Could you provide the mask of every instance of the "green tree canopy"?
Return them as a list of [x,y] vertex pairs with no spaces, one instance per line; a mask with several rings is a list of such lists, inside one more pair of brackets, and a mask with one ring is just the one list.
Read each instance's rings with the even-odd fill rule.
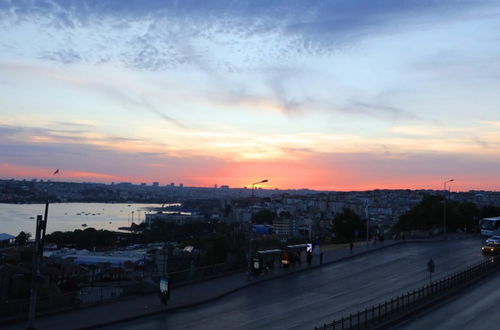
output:
[[398,231],[405,230],[428,230],[432,228],[442,228],[444,224],[444,217],[445,207],[444,203],[446,202],[446,224],[447,230],[454,231],[458,229],[463,230],[477,229],[479,220],[484,217],[500,215],[500,207],[488,206],[479,209],[474,203],[468,202],[461,202],[450,200],[444,200],[443,196],[428,195],[422,199],[422,201],[400,217],[398,222],[393,229]]
[[364,237],[366,234],[366,225],[364,221],[355,213],[349,208],[344,208],[341,213],[337,214],[334,220],[333,231],[336,235],[339,240],[349,241],[355,239],[355,231],[359,232],[359,237]]
[[23,231],[21,231],[15,239],[15,243],[18,245],[22,246],[26,245],[26,244],[31,236],[31,234],[30,233],[26,233]]
[[272,221],[276,219],[277,216],[276,213],[268,209],[263,209],[252,215],[252,222],[256,224],[268,224],[272,223]]
[[107,248],[113,247],[116,243],[117,239],[116,233],[106,230],[97,230],[93,228],[88,228],[83,231],[79,229],[72,231],[65,232],[57,231],[46,235],[45,241],[56,243],[58,247],[69,246],[74,246],[80,249]]

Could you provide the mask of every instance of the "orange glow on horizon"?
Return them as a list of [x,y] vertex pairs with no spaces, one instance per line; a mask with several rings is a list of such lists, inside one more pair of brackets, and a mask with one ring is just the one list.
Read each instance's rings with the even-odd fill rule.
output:
[[[194,173],[189,177],[184,173],[179,173],[184,177],[177,180],[163,180],[154,174],[150,176],[125,176],[73,170],[66,170],[61,167],[59,176],[52,174],[57,168],[50,168],[26,166],[19,166],[0,162],[0,177],[4,179],[39,179],[56,181],[93,182],[107,183],[116,182],[130,182],[137,184],[144,182],[150,183],[157,181],[162,185],[166,185],[172,181],[185,184],[183,186],[212,187],[216,184],[220,185],[228,185],[232,188],[252,188],[252,184],[268,178],[269,182],[256,185],[256,189],[308,189],[322,191],[360,191],[380,189],[418,189],[441,190],[445,179],[435,176],[423,176],[410,179],[406,177],[395,177],[390,180],[374,177],[369,181],[359,178],[361,174],[347,171],[321,168],[310,164],[291,164],[278,162],[270,163],[259,163],[247,162],[245,163],[219,168],[209,176],[199,176]],[[469,176],[457,178],[449,187],[453,191],[484,190],[498,190],[497,183],[493,182],[486,176],[481,178]]]
[[54,175],[56,168],[49,168],[26,166],[21,166],[4,163],[0,163],[0,173],[3,178],[32,179],[40,179],[56,181],[56,180],[65,181],[72,179],[79,181],[88,180],[88,179],[97,181],[96,182],[124,181],[128,178],[99,173],[69,170],[59,169],[59,175]]

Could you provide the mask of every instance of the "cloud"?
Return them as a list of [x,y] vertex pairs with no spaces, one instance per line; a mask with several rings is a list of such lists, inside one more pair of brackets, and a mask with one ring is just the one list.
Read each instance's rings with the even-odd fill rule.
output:
[[369,115],[375,117],[388,117],[392,119],[392,121],[396,121],[399,119],[413,120],[418,118],[416,116],[406,110],[395,107],[382,104],[375,104],[357,101],[352,101],[346,109],[351,112],[357,112],[362,114]]
[[48,51],[42,52],[39,56],[39,58],[42,59],[64,64],[71,64],[81,62],[83,59],[79,53],[72,49],[65,49],[63,50]]
[[[141,91],[141,86],[127,80],[122,80],[117,76],[107,75],[101,71],[97,76],[81,71],[83,70],[70,71],[59,68],[50,68],[40,65],[16,64],[0,62],[0,70],[8,71],[28,75],[32,78],[37,77],[74,86],[80,88],[89,90],[95,93],[104,95],[116,101],[124,107],[133,111],[147,111],[167,122],[180,128],[186,129],[188,127],[171,116],[167,115],[162,109],[151,102]],[[87,118],[84,120],[96,120],[91,118]]]
[[[57,131],[45,129],[0,126],[0,152],[3,164],[10,164],[8,170],[3,168],[1,176],[24,177],[50,176],[54,168],[62,168],[70,180],[125,181],[142,182],[146,181],[177,182],[193,185],[211,186],[216,183],[242,187],[261,177],[269,178],[273,187],[288,188],[308,188],[328,190],[342,190],[383,188],[420,188],[435,189],[443,177],[455,176],[457,189],[498,189],[500,182],[495,179],[500,168],[500,156],[496,153],[487,155],[459,152],[423,150],[403,151],[388,149],[384,152],[375,148],[369,151],[359,152],[329,148],[332,141],[318,134],[309,136],[318,140],[320,144],[313,147],[295,147],[294,136],[282,136],[276,139],[282,142],[273,146],[273,150],[280,150],[280,158],[248,158],[224,157],[210,153],[204,155],[199,152],[175,154],[157,145],[142,146],[147,142],[102,136],[100,142],[80,136],[59,138]],[[257,140],[262,149],[256,153],[268,152],[268,146]],[[33,134],[46,139],[33,140]],[[306,137],[295,137],[299,142]],[[283,141],[292,142],[287,146]],[[224,141],[226,136],[218,136]],[[205,140],[210,137],[202,134]],[[289,157],[282,157],[284,152]]]
[[93,123],[89,123],[91,122],[87,120],[84,122],[80,121],[76,122],[60,121],[54,121],[53,124],[57,126],[68,127],[72,127],[82,129],[88,129],[96,127],[97,126]]
[[[211,49],[224,49],[231,52],[245,49],[243,45],[259,39],[263,42],[270,41],[276,48],[268,47],[263,56],[274,55],[284,59],[290,50],[297,54],[335,51],[339,45],[354,43],[364,36],[388,30],[397,31],[408,25],[434,17],[442,21],[455,14],[490,3],[486,1],[382,0],[286,1],[255,1],[251,0],[231,2],[223,1],[96,1],[59,1],[13,1],[0,10],[6,26],[33,23],[45,32],[56,32],[70,42],[58,43],[59,49],[42,50],[39,56],[46,59],[68,64],[84,60],[98,63],[112,59],[124,61],[128,65],[141,69],[160,70],[188,63],[197,65],[201,61],[210,62],[215,59],[218,63],[227,62],[238,65],[231,57],[217,56],[211,60]],[[85,40],[81,36],[83,31],[93,35]],[[261,52],[267,47],[260,43]],[[114,47],[107,47],[111,41]],[[248,58],[255,56],[247,53]]]
[[[103,68],[119,68],[141,73],[159,73],[163,80],[179,81],[179,73],[185,73],[185,81],[172,88],[188,90],[186,104],[197,98],[204,104],[212,102],[213,107],[218,107],[217,100],[225,107],[241,106],[277,111],[290,116],[313,112],[318,110],[335,114],[349,113],[388,120],[416,120],[415,115],[404,106],[396,107],[375,102],[369,87],[358,88],[364,77],[353,83],[348,81],[335,55],[346,53],[356,55],[354,61],[363,61],[352,49],[366,37],[397,34],[409,29],[421,30],[423,25],[453,21],[460,13],[492,4],[487,1],[382,0],[286,1],[216,1],[74,1],[54,0],[50,1],[11,1],[0,10],[4,31],[0,38],[6,42],[0,48],[7,58],[34,58],[53,63],[58,69],[91,64],[98,71]],[[170,111],[168,101],[176,100],[176,96],[167,95],[158,103],[151,94],[123,88],[118,82],[108,83],[104,78],[89,82],[77,81],[72,82],[106,95],[129,109],[142,109],[180,128],[193,128],[188,123],[182,122]],[[391,83],[376,82],[378,88],[392,88]],[[66,79],[62,73],[58,79]],[[379,63],[374,59],[374,68]]]

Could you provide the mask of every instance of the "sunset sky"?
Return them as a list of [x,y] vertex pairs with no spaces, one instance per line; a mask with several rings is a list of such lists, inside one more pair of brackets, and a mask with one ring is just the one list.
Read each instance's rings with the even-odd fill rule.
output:
[[268,178],[267,188],[306,188],[322,190],[362,190],[379,188],[442,189],[444,180],[455,178],[451,190],[500,190],[500,2],[475,0],[342,0],[320,1],[270,0],[94,1],[61,0],[37,1],[0,0],[0,178],[55,178],[52,174],[59,167],[61,181],[184,183],[193,186],[227,185],[241,187]]

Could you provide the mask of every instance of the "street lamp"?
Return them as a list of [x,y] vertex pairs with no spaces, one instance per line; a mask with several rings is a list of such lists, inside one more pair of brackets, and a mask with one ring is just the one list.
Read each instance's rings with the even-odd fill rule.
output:
[[450,179],[450,180],[445,181],[443,185],[444,187],[444,191],[443,210],[443,231],[444,237],[446,240],[446,193],[447,189],[446,187],[447,183],[455,181],[454,179]]
[[[252,209],[250,222],[249,235],[248,254],[248,278],[250,279],[251,266],[252,258],[252,242],[253,224],[252,220],[253,214],[253,206]],[[254,197],[254,193],[255,185],[268,182],[268,179],[265,179],[258,182],[252,184],[252,198]]]
[[252,197],[254,197],[255,184],[256,185],[261,183],[265,183],[268,182],[268,179],[265,179],[263,180],[252,184]]
[[368,198],[365,202],[365,214],[367,219],[366,232],[366,246],[368,249],[369,245],[369,235],[370,219],[368,209]]

